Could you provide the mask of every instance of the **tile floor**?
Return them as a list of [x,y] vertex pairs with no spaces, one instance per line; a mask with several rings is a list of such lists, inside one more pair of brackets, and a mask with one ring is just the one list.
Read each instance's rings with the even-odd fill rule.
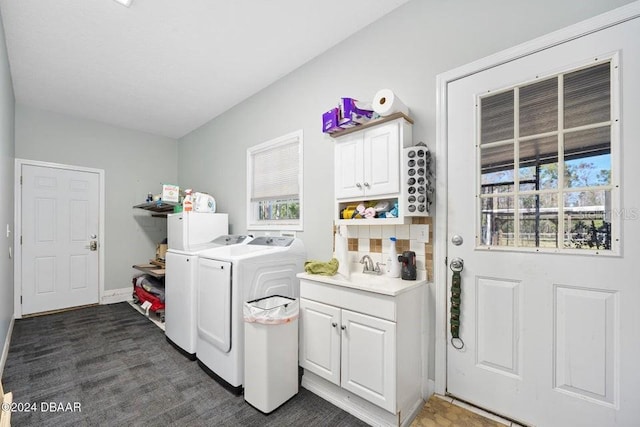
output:
[[413,422],[410,427],[436,427],[440,426],[457,427],[521,427],[520,425],[483,411],[470,405],[460,402],[448,397],[433,395],[428,401],[420,413]]
[[[412,423],[410,427],[436,427],[440,426],[455,427],[523,427],[518,424],[486,412],[460,401],[456,401],[452,398],[438,395],[433,395],[428,401],[420,413]],[[139,305],[129,301],[129,304],[142,314],[146,316],[161,329],[164,330],[164,323],[160,321],[153,313],[146,313]]]

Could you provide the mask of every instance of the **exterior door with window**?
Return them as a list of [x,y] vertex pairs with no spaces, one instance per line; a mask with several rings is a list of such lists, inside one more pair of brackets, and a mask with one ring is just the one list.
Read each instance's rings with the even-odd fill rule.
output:
[[640,376],[637,362],[640,358],[640,281],[635,267],[640,259],[640,166],[640,35],[640,19],[637,18],[472,75],[448,84],[448,241],[460,236],[447,246],[448,261],[462,259],[460,304],[452,308],[460,310],[459,340],[454,338],[447,347],[447,391],[453,396],[528,424],[543,426],[627,426],[640,424]]

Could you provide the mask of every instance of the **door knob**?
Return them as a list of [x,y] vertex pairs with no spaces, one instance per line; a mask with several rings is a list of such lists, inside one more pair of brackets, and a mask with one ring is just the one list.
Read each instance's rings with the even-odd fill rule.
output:
[[464,263],[462,259],[460,258],[453,258],[450,263],[450,269],[455,272],[459,272],[463,270]]
[[89,245],[85,246],[85,248],[90,250],[93,251],[97,251],[97,241],[93,240],[92,240]]

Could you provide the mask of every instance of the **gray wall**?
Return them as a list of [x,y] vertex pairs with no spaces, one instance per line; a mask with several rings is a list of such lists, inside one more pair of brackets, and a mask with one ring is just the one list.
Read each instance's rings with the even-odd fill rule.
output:
[[[229,212],[234,232],[244,231],[246,226],[245,211],[246,198],[245,155],[248,147],[300,128],[304,130],[304,231],[302,235],[310,258],[329,259],[332,251],[331,232],[333,216],[333,173],[332,140],[321,133],[321,113],[336,105],[340,97],[347,96],[369,101],[380,88],[390,88],[408,105],[415,122],[413,132],[414,142],[425,141],[433,150],[435,146],[436,100],[436,75],[630,2],[626,0],[590,0],[577,3],[573,0],[516,1],[512,0],[461,0],[453,1],[431,0],[413,0],[275,83],[266,89],[181,139],[179,145],[179,182],[209,191],[216,197],[220,211]],[[427,352],[433,354],[433,319],[430,315],[426,329]],[[427,296],[427,313],[434,313],[433,294]],[[429,378],[434,378],[433,357],[429,357]]]
[[14,188],[13,182],[14,168],[14,123],[15,101],[8,61],[5,41],[4,30],[0,21],[0,202],[0,231],[2,244],[0,244],[0,377],[3,369],[1,357],[10,324],[13,317],[13,260],[9,258],[9,251],[13,251],[13,234],[7,237],[5,232],[7,225],[13,233],[14,224],[14,212],[13,208]]
[[332,140],[321,133],[321,113],[336,105],[342,95],[370,101],[380,88],[391,88],[409,107],[415,122],[413,133],[415,142],[423,141],[435,148],[435,79],[438,74],[629,2],[625,0],[584,1],[577,8],[574,0],[545,0],[535,1],[492,0],[488,1],[462,0],[444,2],[440,0],[414,0],[373,24],[180,140],[179,147],[179,183],[207,191],[215,196],[220,211],[229,213],[233,232],[244,232],[246,228],[246,148],[298,129],[304,129],[304,230],[303,236],[310,258],[328,259],[332,253],[331,231],[333,215],[333,171]]
[[66,164],[105,170],[106,203],[105,216],[105,235],[102,242],[105,253],[105,289],[110,290],[131,286],[131,278],[136,272],[130,267],[134,264],[146,262],[155,256],[155,244],[166,238],[166,219],[150,217],[149,212],[131,208],[136,204],[143,203],[148,192],[161,193],[161,183],[177,183],[177,142],[173,139],[110,126],[100,123],[35,109],[18,104],[16,108],[15,133],[15,154],[17,158]]

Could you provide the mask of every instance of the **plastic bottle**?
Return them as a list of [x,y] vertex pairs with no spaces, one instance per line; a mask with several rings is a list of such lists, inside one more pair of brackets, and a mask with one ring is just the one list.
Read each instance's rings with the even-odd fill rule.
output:
[[191,196],[192,190],[190,189],[186,189],[185,192],[185,196],[183,202],[183,210],[184,212],[188,212],[193,210],[193,205],[192,194]]
[[396,237],[390,237],[391,244],[390,247],[390,253],[386,263],[387,267],[387,276],[389,277],[396,278],[400,277],[401,266],[398,260],[396,245]]
[[350,268],[348,258],[348,243],[346,230],[346,226],[340,226],[335,235],[335,256],[339,263],[338,272],[347,278],[350,278]]

